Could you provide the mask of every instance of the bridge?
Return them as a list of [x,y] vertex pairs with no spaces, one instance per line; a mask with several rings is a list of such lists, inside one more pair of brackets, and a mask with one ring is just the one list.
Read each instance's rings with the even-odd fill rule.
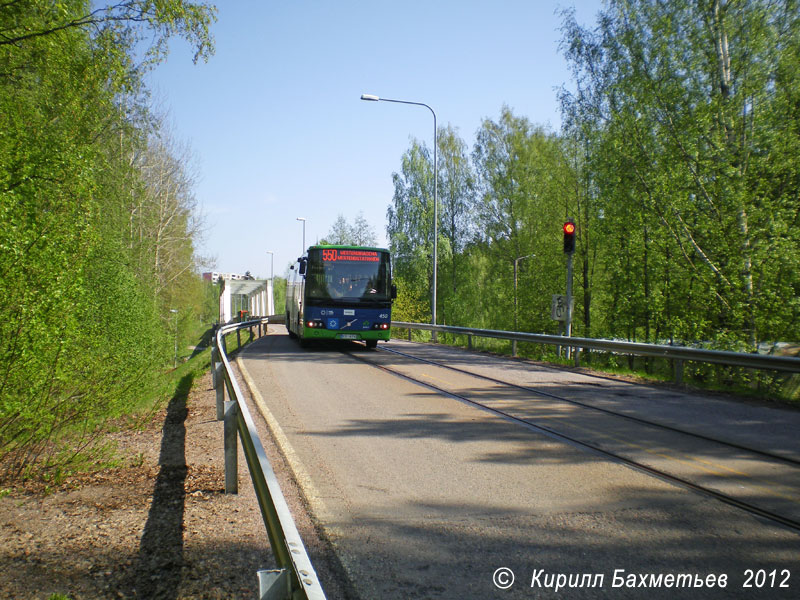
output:
[[290,463],[313,516],[336,551],[360,598],[475,598],[576,597],[675,597],[720,597],[797,597],[800,547],[800,411],[687,391],[678,387],[656,387],[462,349],[394,340],[371,352],[358,344],[299,348],[278,324],[266,335],[247,347],[238,359],[242,375],[254,399],[251,411],[265,420]]

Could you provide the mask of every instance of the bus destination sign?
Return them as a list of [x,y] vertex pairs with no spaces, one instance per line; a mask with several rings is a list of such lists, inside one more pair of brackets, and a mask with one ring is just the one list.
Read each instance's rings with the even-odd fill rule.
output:
[[379,253],[375,251],[348,249],[322,249],[322,257],[324,262],[335,262],[339,261],[360,262],[380,262]]

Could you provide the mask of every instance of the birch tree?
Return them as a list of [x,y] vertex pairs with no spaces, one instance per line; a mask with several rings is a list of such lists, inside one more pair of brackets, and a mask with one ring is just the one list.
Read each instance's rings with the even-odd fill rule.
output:
[[155,367],[168,351],[160,314],[162,298],[154,298],[151,270],[140,270],[130,240],[129,206],[137,206],[141,178],[131,159],[148,135],[136,118],[147,112],[141,76],[145,65],[137,64],[133,46],[148,36],[154,43],[136,48],[149,53],[149,65],[163,57],[168,38],[177,34],[197,44],[198,57],[206,56],[213,46],[208,29],[214,11],[202,6],[183,2],[131,1],[96,9],[87,1],[13,0],[0,6],[0,315],[0,477],[18,477],[36,472],[55,477],[60,469],[91,449],[105,421],[129,411],[158,376]]
[[[796,77],[786,77],[785,65],[796,60],[798,13],[794,0],[772,2],[724,0],[662,2],[610,1],[594,33],[580,28],[568,13],[565,23],[564,49],[576,75],[577,91],[566,97],[572,116],[593,119],[596,133],[596,151],[604,154],[593,159],[608,235],[608,281],[618,284],[627,278],[628,289],[613,291],[610,315],[624,316],[631,337],[715,338],[735,348],[737,341],[751,347],[760,339],[797,326],[796,301],[788,296],[781,308],[773,300],[785,288],[774,265],[790,270],[797,254],[797,237],[788,233],[781,245],[792,254],[773,255],[774,231],[787,231],[785,218],[795,219],[798,211],[785,208],[787,188],[775,185],[792,179],[779,169],[787,157],[769,143],[776,137],[775,101],[796,95]],[[782,317],[769,313],[776,308]],[[628,307],[614,306],[618,300]]]

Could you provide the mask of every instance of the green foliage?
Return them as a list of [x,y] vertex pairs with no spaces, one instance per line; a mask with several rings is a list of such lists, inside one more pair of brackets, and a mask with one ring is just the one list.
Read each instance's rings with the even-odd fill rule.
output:
[[[572,175],[559,138],[504,109],[498,121],[484,120],[470,158],[465,145],[452,128],[443,129],[439,136],[441,210],[438,247],[439,277],[437,315],[440,323],[510,329],[514,327],[514,300],[516,296],[518,328],[543,330],[553,326],[548,317],[550,297],[559,287],[559,275],[557,269],[541,267],[563,261],[557,245],[558,223],[565,211],[568,197],[566,183]],[[388,214],[388,231],[393,254],[395,277],[403,282],[405,298],[430,303],[432,274],[432,158],[425,147],[414,141],[402,161],[402,173],[394,173],[395,193]],[[515,296],[514,262],[519,266]]]
[[423,296],[427,291],[425,288],[418,286],[415,287],[412,282],[408,282],[401,277],[396,277],[393,283],[397,286],[398,294],[393,306],[392,315],[393,320],[408,322],[426,322],[430,320],[430,313],[425,310],[426,300]]
[[[155,30],[157,45],[176,32],[196,42],[202,54],[210,47],[206,28],[212,13],[189,3],[126,2],[90,13],[89,2],[48,2],[25,0],[8,4],[0,13],[0,210],[0,468],[3,476],[52,475],[99,449],[96,442],[106,421],[132,411],[158,384],[158,369],[171,357],[169,308],[199,294],[193,267],[191,206],[185,197],[174,200],[170,234],[182,233],[182,242],[173,247],[142,242],[153,237],[143,232],[165,232],[165,223],[139,210],[147,201],[164,203],[164,193],[152,191],[147,171],[139,169],[135,157],[146,155],[154,132],[141,98],[140,71],[133,66],[129,48],[148,26]],[[181,176],[180,163],[173,165],[173,179]]]
[[365,246],[375,246],[377,242],[374,230],[360,211],[351,225],[343,215],[339,214],[336,220],[327,235],[319,243],[323,245],[342,245]]
[[402,158],[402,172],[393,174],[395,191],[392,203],[387,212],[387,228],[393,260],[393,271],[395,279],[400,279],[416,288],[432,285],[432,274],[431,261],[433,246],[433,209],[432,159],[428,150],[413,139],[412,146]]
[[[595,203],[601,209],[603,234],[597,242],[605,281],[604,329],[634,339],[716,340],[724,347],[752,348],[763,339],[792,339],[798,328],[798,252],[800,237],[791,225],[798,219],[796,136],[782,134],[787,112],[793,113],[800,88],[796,74],[800,22],[794,2],[715,2],[610,2],[595,33],[580,29],[568,14],[565,24],[565,49],[576,75],[578,92],[563,96],[570,129],[590,151],[587,168]],[[790,76],[787,64],[796,66]]]
[[[652,342],[696,343],[715,348],[752,352],[761,341],[796,341],[800,325],[800,207],[800,13],[794,0],[651,2],[647,0],[609,0],[594,29],[580,28],[572,11],[565,11],[562,46],[575,83],[560,93],[565,128],[558,136],[503,108],[497,120],[484,119],[470,157],[453,129],[443,129],[439,136],[439,276],[437,316],[445,324],[554,333],[558,326],[549,315],[550,295],[565,293],[565,257],[561,249],[561,225],[568,216],[578,224],[577,249],[573,257],[574,334]],[[398,302],[402,314],[431,314],[433,163],[430,151],[414,139],[393,178],[395,189],[387,225],[397,276],[408,290]],[[773,390],[783,384],[739,369],[723,373],[713,367],[687,371],[687,378]],[[641,366],[656,373],[664,366],[647,359]]]
[[273,279],[273,297],[274,307],[276,314],[283,314],[285,309],[287,282],[286,278],[275,276]]

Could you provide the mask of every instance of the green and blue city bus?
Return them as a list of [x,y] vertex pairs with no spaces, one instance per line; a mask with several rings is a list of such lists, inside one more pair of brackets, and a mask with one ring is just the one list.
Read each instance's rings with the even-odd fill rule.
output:
[[286,293],[286,326],[290,336],[298,338],[303,345],[312,340],[360,340],[373,349],[379,340],[389,340],[390,334],[392,301],[396,296],[396,290],[392,283],[390,252],[381,248],[338,245],[319,245],[309,247],[307,253],[292,266]]

